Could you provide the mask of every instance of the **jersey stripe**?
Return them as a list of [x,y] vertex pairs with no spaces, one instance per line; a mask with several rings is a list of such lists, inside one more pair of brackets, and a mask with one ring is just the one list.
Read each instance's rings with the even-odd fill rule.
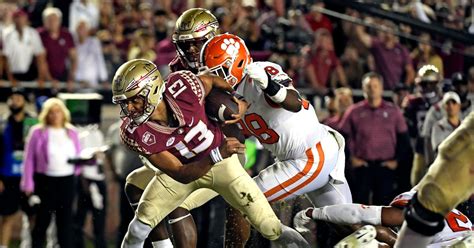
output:
[[[291,178],[280,184],[265,192],[264,195],[268,198],[286,188],[292,185],[305,176],[310,172],[313,167],[314,163],[314,156],[311,148],[306,151],[306,155],[308,159],[304,169],[297,174]],[[285,197],[298,190],[308,184],[316,178],[319,174],[322,169],[324,162],[324,154],[320,142],[318,142],[316,146],[318,153],[319,157],[319,161],[318,166],[313,174],[309,179],[305,181],[300,185],[271,201],[276,201]]]

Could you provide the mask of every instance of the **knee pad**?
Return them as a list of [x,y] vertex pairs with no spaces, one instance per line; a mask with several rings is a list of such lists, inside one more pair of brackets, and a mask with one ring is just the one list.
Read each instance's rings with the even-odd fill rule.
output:
[[409,227],[416,232],[426,236],[432,236],[441,231],[444,227],[444,217],[437,213],[431,211],[425,208],[418,200],[417,194],[412,198],[412,199],[410,204],[407,209],[405,213],[405,219],[407,223],[408,227]]
[[144,241],[152,230],[152,229],[153,228],[137,219],[137,217],[133,217],[135,218],[131,221],[129,225],[126,239],[127,243],[135,244],[136,243],[140,243]]
[[282,233],[282,229],[280,221],[276,218],[264,218],[261,222],[259,226],[259,231],[263,237],[269,240],[274,240],[278,239],[281,235]]

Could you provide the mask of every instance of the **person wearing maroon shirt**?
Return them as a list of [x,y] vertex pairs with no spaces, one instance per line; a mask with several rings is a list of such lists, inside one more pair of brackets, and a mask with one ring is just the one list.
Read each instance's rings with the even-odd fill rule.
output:
[[319,7],[320,8],[324,8],[325,6],[324,2],[322,1],[316,1],[316,3],[311,6],[311,11],[305,17],[306,20],[310,26],[315,33],[318,29],[323,28],[327,30],[331,33],[332,33],[333,29],[332,24],[329,18],[322,14],[321,12],[317,11]]
[[46,51],[46,57],[48,70],[46,79],[53,81],[53,87],[58,88],[58,81],[67,82],[67,87],[68,91],[72,91],[74,86],[73,84],[73,80],[77,66],[77,55],[72,36],[67,29],[61,27],[62,14],[60,10],[56,8],[46,8],[43,12],[43,20],[44,26],[38,29],[40,36]]
[[[407,133],[407,127],[403,115],[397,106],[382,99],[383,85],[383,78],[378,74],[371,72],[363,76],[362,83],[365,100],[355,104],[348,109],[342,119],[339,126],[340,131],[348,138],[350,148],[352,166],[355,178],[362,178],[354,185],[354,202],[358,202],[364,204],[388,204],[394,195],[395,171],[398,165],[397,160],[397,146],[400,143],[399,138],[401,134]],[[373,193],[372,202],[369,197],[371,192]]]
[[[365,46],[369,48],[374,58],[376,71],[381,74],[384,80],[384,88],[388,90],[393,90],[398,82],[403,82],[408,85],[409,85],[414,81],[415,73],[411,59],[407,48],[399,43],[396,36],[393,33],[396,28],[394,23],[387,21],[381,25],[386,30],[379,33],[378,38],[373,37],[364,31],[363,26],[357,25],[356,28],[356,33],[357,37]],[[401,77],[405,75],[404,79]]]

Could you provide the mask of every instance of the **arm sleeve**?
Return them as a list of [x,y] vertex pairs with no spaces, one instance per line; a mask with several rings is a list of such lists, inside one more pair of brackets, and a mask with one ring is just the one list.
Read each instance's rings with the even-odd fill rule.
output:
[[37,145],[40,129],[38,128],[32,128],[28,137],[25,145],[24,160],[23,172],[20,186],[23,191],[30,191],[30,192],[34,191],[34,182],[33,177],[35,164],[35,148]]
[[337,205],[327,206],[326,207],[314,209],[312,215],[314,220],[321,220],[337,224],[343,225],[366,224],[377,225],[381,225],[381,220],[382,206],[368,206],[360,204],[341,204]]

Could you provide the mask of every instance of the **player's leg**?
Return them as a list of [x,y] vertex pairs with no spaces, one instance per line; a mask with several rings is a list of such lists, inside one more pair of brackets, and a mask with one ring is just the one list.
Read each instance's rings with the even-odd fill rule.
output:
[[399,234],[399,239],[397,240],[396,247],[423,247],[430,243],[433,235],[442,230],[444,223],[444,216],[458,204],[469,197],[474,191],[474,180],[471,179],[474,172],[474,163],[472,160],[472,154],[474,154],[474,113],[471,113],[462,123],[439,147],[439,151],[438,156],[416,188],[418,192],[413,199],[406,213],[406,220]]
[[184,208],[179,207],[169,214],[169,224],[172,230],[174,243],[176,248],[185,247],[197,247],[197,228],[192,216],[188,210]]
[[282,225],[276,216],[267,200],[254,181],[246,172],[240,164],[236,156],[234,156],[218,166],[213,167],[212,172],[219,177],[214,177],[215,183],[211,186],[215,190],[232,206],[242,212],[253,226],[266,238],[273,241],[276,244],[283,247],[309,247],[305,239],[296,231],[286,226]]
[[[170,213],[175,209],[195,190],[199,187],[199,182],[195,181],[187,184],[181,184],[165,174],[159,174],[152,179],[147,186],[141,198],[134,218],[131,222],[122,244],[123,247],[128,247],[132,248],[137,247],[142,247],[144,241],[148,236],[154,227],[155,227]],[[198,180],[204,181],[207,175]]]
[[[129,174],[126,179],[125,189],[125,193],[132,209],[135,211],[137,210],[140,199],[146,187],[151,180],[155,176],[155,172],[145,166],[136,169]],[[156,244],[162,244],[171,245],[171,241],[168,234],[165,223],[163,222],[156,226],[150,233],[148,237],[152,244],[156,246]],[[160,247],[167,247],[165,246],[157,246]]]

